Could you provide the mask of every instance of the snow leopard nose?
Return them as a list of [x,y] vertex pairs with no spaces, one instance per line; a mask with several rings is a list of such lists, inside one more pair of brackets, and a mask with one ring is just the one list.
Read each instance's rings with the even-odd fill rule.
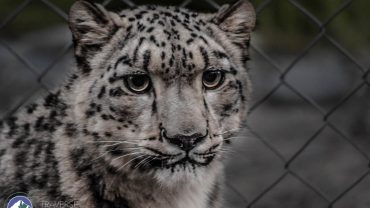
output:
[[166,139],[168,142],[174,145],[187,152],[188,152],[191,150],[204,140],[207,137],[208,133],[208,129],[205,135],[199,134],[201,133],[197,133],[190,135],[185,135],[179,134],[172,136],[167,135],[167,131],[165,129],[161,129],[161,134],[162,138]]

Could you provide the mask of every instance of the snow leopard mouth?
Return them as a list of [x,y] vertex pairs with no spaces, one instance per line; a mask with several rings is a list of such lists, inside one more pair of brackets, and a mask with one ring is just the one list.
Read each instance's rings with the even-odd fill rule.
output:
[[157,150],[149,149],[150,151],[154,152],[159,156],[153,156],[152,160],[148,163],[149,166],[153,168],[157,168],[164,169],[173,168],[178,166],[182,166],[184,167],[188,165],[192,166],[194,169],[197,165],[203,167],[208,165],[213,161],[217,154],[218,153],[214,150],[216,149],[218,145],[215,145],[210,148],[206,151],[202,153],[195,152],[193,153],[186,152],[172,155],[163,153]]
[[169,162],[168,159],[155,159],[150,162],[150,165],[155,168],[166,169],[170,168],[174,168],[178,166],[182,166],[184,167],[188,165],[190,165],[194,168],[197,166],[203,166],[203,167],[208,165],[212,162],[216,155],[215,154],[211,156],[204,157],[204,161],[201,162],[191,158],[192,157],[187,156],[180,159],[175,162]]

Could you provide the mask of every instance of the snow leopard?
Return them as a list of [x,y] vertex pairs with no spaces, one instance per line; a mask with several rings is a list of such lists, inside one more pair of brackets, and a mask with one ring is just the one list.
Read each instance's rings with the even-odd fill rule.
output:
[[62,86],[28,105],[0,123],[0,204],[4,204],[9,196],[18,192],[26,193],[35,207],[52,207],[128,208],[222,208],[223,173],[224,163],[231,136],[238,131],[246,118],[251,91],[251,84],[247,68],[247,61],[250,56],[248,50],[256,17],[252,4],[247,0],[242,0],[230,5],[224,5],[216,13],[202,13],[175,6],[144,5],[119,11],[110,11],[101,5],[84,0],[77,0],[70,9],[69,24],[73,39],[76,65]]

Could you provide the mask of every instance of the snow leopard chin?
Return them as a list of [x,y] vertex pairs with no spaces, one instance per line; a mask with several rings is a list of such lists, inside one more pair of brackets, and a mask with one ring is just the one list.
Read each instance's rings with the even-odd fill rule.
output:
[[190,163],[186,163],[167,168],[158,169],[153,171],[153,175],[157,182],[162,185],[167,187],[171,187],[185,185],[194,185],[198,186],[207,183],[211,183],[214,179],[221,171],[223,167],[222,163],[219,161],[214,161],[206,166],[197,166]]

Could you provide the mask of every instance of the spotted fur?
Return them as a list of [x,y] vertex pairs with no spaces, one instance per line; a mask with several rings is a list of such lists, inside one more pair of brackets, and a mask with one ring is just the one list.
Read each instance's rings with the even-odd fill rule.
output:
[[[221,206],[223,148],[230,132],[240,127],[247,110],[250,85],[245,63],[249,56],[248,47],[256,16],[252,6],[247,0],[242,0],[231,6],[223,6],[217,13],[209,14],[197,13],[182,8],[154,6],[143,6],[115,13],[108,11],[101,6],[84,1],[78,1],[72,6],[70,14],[70,25],[75,45],[76,69],[63,87],[30,105],[0,124],[0,203],[4,203],[7,197],[16,192],[27,192],[37,208],[44,202],[70,202],[81,207],[102,208],[216,208]],[[147,92],[138,94],[130,91],[125,83],[125,77],[134,74],[144,74],[150,77],[151,88]],[[208,70],[221,70],[225,75],[222,85],[213,90],[204,89],[201,76]],[[197,144],[186,150],[181,149],[185,140],[197,140]],[[182,138],[170,142],[170,138],[181,138]]]

